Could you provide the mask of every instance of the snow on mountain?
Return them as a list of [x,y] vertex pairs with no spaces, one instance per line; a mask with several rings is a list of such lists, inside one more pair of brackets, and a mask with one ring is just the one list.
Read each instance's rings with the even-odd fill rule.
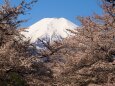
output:
[[75,27],[79,27],[70,21],[64,18],[45,18],[41,20],[29,27],[27,27],[29,28],[25,30],[27,31],[23,31],[21,32],[26,38],[27,39],[31,39],[31,43],[35,43],[38,39],[39,37],[39,39],[47,37],[47,39],[48,37],[51,41],[53,37],[54,41],[56,38],[57,37],[65,38],[71,35],[71,33],[66,29],[73,30],[77,28]]

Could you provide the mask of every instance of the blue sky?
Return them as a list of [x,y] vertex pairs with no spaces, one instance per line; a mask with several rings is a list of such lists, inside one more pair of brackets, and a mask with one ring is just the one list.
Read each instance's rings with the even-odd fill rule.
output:
[[[101,0],[38,0],[38,1],[33,7],[31,11],[29,11],[30,14],[29,15],[21,16],[22,19],[28,19],[29,21],[23,24],[22,25],[22,26],[27,27],[33,24],[43,18],[51,17],[55,17],[58,18],[62,17],[66,18],[71,21],[78,25],[80,25],[80,24],[76,18],[78,16],[89,16],[93,14],[94,12],[100,14],[102,14],[102,11],[100,7],[100,3],[99,1]],[[20,0],[11,0],[12,2],[12,4],[16,4],[19,3]],[[30,0],[26,0],[28,1]]]

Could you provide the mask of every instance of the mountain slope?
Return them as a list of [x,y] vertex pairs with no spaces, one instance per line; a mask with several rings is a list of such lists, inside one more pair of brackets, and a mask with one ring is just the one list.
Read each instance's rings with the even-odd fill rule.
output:
[[26,31],[21,32],[26,38],[27,39],[31,39],[31,43],[35,43],[38,39],[39,37],[39,39],[43,38],[47,38],[51,40],[57,40],[58,37],[65,38],[69,36],[70,35],[72,34],[68,31],[67,30],[67,29],[72,30],[76,29],[77,26],[78,28],[78,26],[74,24],[70,21],[64,18],[45,18],[41,20],[31,26],[27,29],[26,30]]

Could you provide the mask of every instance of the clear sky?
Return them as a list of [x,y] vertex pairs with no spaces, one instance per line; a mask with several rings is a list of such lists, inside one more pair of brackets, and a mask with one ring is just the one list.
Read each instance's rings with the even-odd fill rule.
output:
[[[38,4],[37,2],[33,7],[31,11],[29,11],[30,14],[29,15],[21,16],[22,19],[29,19],[29,21],[23,24],[22,25],[22,26],[27,27],[33,24],[43,18],[47,18],[47,17],[49,18],[52,17],[50,18],[54,17],[58,18],[62,17],[66,18],[71,21],[78,25],[80,25],[80,24],[76,18],[78,16],[88,16],[93,14],[94,12],[100,14],[102,13],[102,11],[100,7],[100,3],[99,1],[101,0],[38,0]],[[13,1],[12,4],[16,4],[19,3],[20,0],[10,0]],[[30,0],[25,0],[28,1]]]

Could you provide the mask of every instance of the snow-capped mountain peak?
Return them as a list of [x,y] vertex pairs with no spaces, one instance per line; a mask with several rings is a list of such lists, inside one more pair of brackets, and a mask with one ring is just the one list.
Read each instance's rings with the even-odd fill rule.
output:
[[58,36],[64,38],[68,37],[70,34],[69,30],[68,32],[67,29],[72,30],[76,29],[76,27],[79,27],[70,21],[64,18],[45,18],[41,20],[34,24],[29,27],[28,26],[28,30],[27,28],[26,31],[21,32],[27,39],[31,39],[31,43],[35,43],[38,39],[39,38],[40,39],[46,37],[48,37],[50,39],[55,38],[55,36]]

